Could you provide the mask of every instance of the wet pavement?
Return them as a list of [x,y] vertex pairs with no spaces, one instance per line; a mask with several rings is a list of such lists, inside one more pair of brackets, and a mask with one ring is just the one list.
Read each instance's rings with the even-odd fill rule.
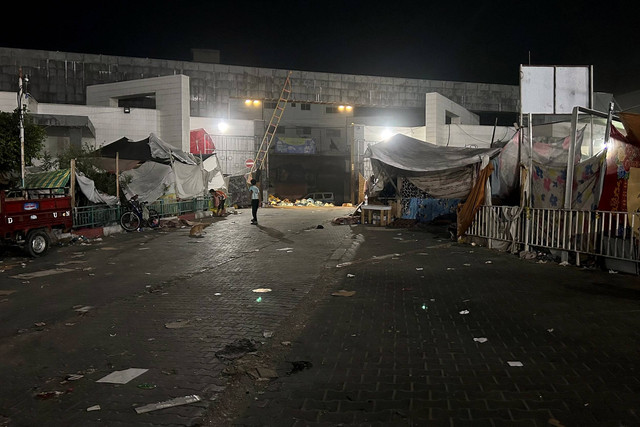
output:
[[[260,209],[258,226],[251,226],[249,212],[209,221],[202,237],[189,237],[189,228],[123,233],[87,243],[58,247],[43,259],[29,260],[5,256],[0,265],[1,298],[0,351],[3,386],[0,392],[0,425],[19,426],[176,426],[181,425],[290,426],[306,425],[491,426],[640,426],[640,283],[637,276],[520,259],[515,255],[450,241],[445,228],[412,230],[356,225],[333,226],[329,220],[353,211],[349,208]],[[142,406],[195,394],[201,401],[138,414]],[[148,370],[124,384],[96,382],[108,374],[131,368]],[[20,276],[48,270],[43,277]]]

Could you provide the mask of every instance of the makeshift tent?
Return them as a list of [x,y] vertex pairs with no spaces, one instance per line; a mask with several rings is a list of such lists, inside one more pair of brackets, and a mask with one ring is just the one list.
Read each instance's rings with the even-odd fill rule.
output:
[[604,177],[603,187],[598,208],[599,210],[624,212],[628,211],[628,194],[629,181],[640,178],[631,172],[633,168],[640,168],[640,144],[636,144],[612,125],[611,128],[611,140],[608,145],[606,157],[606,173]]
[[166,143],[152,133],[149,137],[138,141],[133,141],[125,137],[121,138],[94,151],[94,156],[98,158],[101,167],[105,170],[112,172],[116,172],[116,155],[118,158],[117,170],[122,171],[129,170],[146,161],[153,161],[168,164],[174,159],[182,163],[193,165],[198,164],[190,153],[186,153]]
[[152,161],[144,163],[136,168],[123,172],[123,176],[127,178],[128,183],[123,189],[128,199],[134,195],[138,195],[139,200],[151,203],[163,196],[174,194],[177,199],[187,199],[204,196],[211,189],[226,191],[227,186],[220,170],[216,156],[211,156],[200,165],[189,165],[178,162],[168,165]]
[[365,156],[371,159],[372,167],[377,175],[381,173],[390,178],[405,178],[415,186],[430,196],[436,198],[463,198],[468,195],[475,181],[478,165],[484,156],[492,157],[499,152],[499,148],[444,147],[428,143],[401,134],[397,134],[387,140],[368,147]]
[[195,154],[212,154],[215,150],[215,146],[212,137],[205,131],[207,130],[200,128],[202,129],[190,130],[190,153]]

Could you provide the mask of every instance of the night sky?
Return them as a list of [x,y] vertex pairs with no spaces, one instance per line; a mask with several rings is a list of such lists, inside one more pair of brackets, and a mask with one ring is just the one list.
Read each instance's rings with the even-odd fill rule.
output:
[[354,1],[335,2],[327,1],[281,2],[216,1],[205,2],[190,1],[157,2],[52,2],[29,6],[20,14],[14,15],[12,23],[0,31],[0,45],[4,47],[34,49],[180,60],[191,60],[191,48],[220,49],[222,63],[273,68],[486,83],[518,84],[519,64],[546,65],[594,65],[595,90],[618,94],[640,89],[640,29],[631,6],[634,2],[519,1],[515,0],[475,1],[372,2]]

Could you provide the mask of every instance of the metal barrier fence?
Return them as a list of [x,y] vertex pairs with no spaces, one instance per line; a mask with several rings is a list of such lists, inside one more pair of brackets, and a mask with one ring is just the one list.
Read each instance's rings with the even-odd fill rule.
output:
[[531,246],[584,254],[636,262],[640,261],[639,241],[640,213],[613,212],[607,211],[587,211],[527,208],[508,206],[482,206],[477,213],[466,235],[505,242],[527,249]]
[[[73,208],[73,228],[90,228],[106,226],[118,223],[121,214],[125,208],[121,206],[96,205]],[[161,217],[165,217],[176,216],[206,210],[210,208],[210,197],[203,197],[189,200],[179,201],[171,201],[159,200],[150,205],[149,208],[155,209]]]

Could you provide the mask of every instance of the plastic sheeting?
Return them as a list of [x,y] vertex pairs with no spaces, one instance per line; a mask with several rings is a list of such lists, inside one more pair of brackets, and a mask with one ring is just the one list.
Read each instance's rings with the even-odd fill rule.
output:
[[484,155],[492,157],[500,152],[500,148],[483,148],[449,147],[439,146],[400,134],[397,134],[387,140],[368,147],[365,156],[371,158],[372,162],[377,161],[405,172],[414,173],[441,171],[456,169],[481,162]]
[[145,162],[137,168],[122,173],[122,176],[126,177],[128,184],[122,189],[129,200],[134,195],[139,195],[139,200],[145,202],[152,203],[160,198],[168,191],[172,192],[174,179],[171,166],[155,162]]
[[457,169],[425,173],[419,176],[408,176],[407,180],[430,196],[436,198],[465,198],[470,192],[475,180],[476,174],[476,167],[473,165]]
[[81,191],[91,202],[96,203],[106,204],[110,206],[118,205],[118,198],[114,196],[103,193],[96,189],[94,181],[87,177],[81,172],[76,172],[76,181]]

